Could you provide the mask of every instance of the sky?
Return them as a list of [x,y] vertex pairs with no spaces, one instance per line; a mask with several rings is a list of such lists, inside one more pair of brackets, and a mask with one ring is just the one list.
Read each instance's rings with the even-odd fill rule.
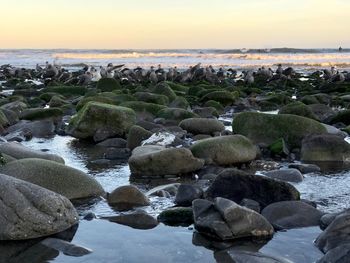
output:
[[76,48],[99,49],[139,49],[224,48],[261,48],[284,47],[309,48],[325,48],[350,47],[350,0],[123,0],[0,0],[0,48]]

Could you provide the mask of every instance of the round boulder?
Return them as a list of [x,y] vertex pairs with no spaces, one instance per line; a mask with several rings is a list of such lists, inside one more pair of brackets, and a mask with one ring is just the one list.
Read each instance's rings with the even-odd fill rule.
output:
[[195,157],[205,159],[207,164],[214,163],[220,165],[229,165],[248,162],[253,161],[256,157],[257,151],[255,146],[250,140],[245,137],[241,135],[231,135],[229,136],[223,136],[205,139],[196,142],[190,149]]
[[62,196],[41,187],[6,175],[0,174],[0,207],[2,216],[0,216],[0,240],[21,240],[37,238],[58,233],[63,231],[78,223],[79,219],[78,215],[74,207],[69,200]]
[[289,169],[285,169],[275,170],[269,171],[265,173],[265,176],[275,179],[281,180],[284,181],[293,182],[297,183],[302,181],[303,180],[303,176],[300,171],[296,169],[291,168]]
[[71,167],[48,160],[32,158],[27,158],[8,163],[0,167],[0,172],[7,175],[32,183],[40,186],[62,195],[69,199],[76,199],[100,196],[105,194],[101,185],[93,178],[81,171]]
[[112,206],[120,208],[122,210],[126,210],[135,207],[142,206],[146,206],[150,205],[150,202],[147,196],[144,195],[136,186],[130,185],[125,185],[127,186],[122,186],[115,189],[112,193],[108,194],[107,199],[108,203]]
[[263,209],[261,213],[269,222],[277,228],[282,229],[288,229],[306,227],[319,225],[320,218],[322,217],[323,213],[312,206],[305,203],[301,201],[283,201],[271,204]]
[[146,176],[154,176],[173,175],[184,174],[192,172],[198,170],[203,167],[204,161],[196,158],[193,156],[190,150],[183,148],[166,148],[162,146],[146,145],[148,146],[144,146],[138,147],[133,150],[132,155],[129,159],[129,164],[131,172],[133,175],[142,177]]
[[216,132],[221,132],[226,129],[222,122],[219,121],[215,119],[199,118],[190,118],[184,120],[180,122],[179,126],[183,129],[195,135],[200,134],[206,134],[210,135]]

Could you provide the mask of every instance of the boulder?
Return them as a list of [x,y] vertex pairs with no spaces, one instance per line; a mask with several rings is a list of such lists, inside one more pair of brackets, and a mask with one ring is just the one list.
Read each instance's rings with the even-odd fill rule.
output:
[[282,169],[269,171],[264,173],[267,177],[284,181],[297,183],[302,181],[303,180],[303,176],[299,170],[291,168],[287,169]]
[[284,106],[280,109],[278,114],[291,114],[301,116],[312,119],[316,119],[316,117],[308,106],[301,102],[294,102]]
[[167,196],[168,193],[168,197],[177,195],[176,194],[180,185],[180,183],[173,183],[171,184],[161,185],[151,189],[146,193],[146,196],[164,196],[164,192]]
[[186,206],[191,206],[193,200],[201,198],[203,195],[203,190],[199,187],[195,185],[183,184],[181,184],[178,189],[177,193],[175,197],[175,204],[180,205],[178,206],[183,206],[188,207]]
[[157,117],[162,118],[163,118],[168,121],[173,121],[178,123],[185,119],[198,117],[198,115],[192,112],[185,109],[179,108],[166,108],[161,110],[160,110],[157,115]]
[[0,174],[0,207],[1,211],[0,222],[1,226],[0,231],[0,240],[21,240],[37,238],[52,235],[63,231],[78,223],[79,219],[77,212],[69,200],[62,196],[41,187],[6,175]]
[[159,222],[161,222],[167,225],[189,225],[193,223],[193,211],[191,207],[173,207],[175,208],[170,208],[163,211],[159,214],[157,218]]
[[339,246],[335,248],[328,251],[324,257],[317,261],[317,263],[349,263],[350,261],[350,243],[346,243],[346,244],[339,245]]
[[96,88],[104,92],[110,91],[117,90],[121,89],[121,86],[119,82],[113,78],[101,78],[97,83]]
[[223,240],[229,240],[250,237],[271,237],[274,232],[273,228],[269,222],[264,217],[252,210],[238,205],[233,201],[223,198],[218,197],[212,202],[206,200],[198,199],[193,201],[194,224],[197,231],[205,235],[211,236]]
[[63,111],[59,108],[32,108],[30,109],[26,109],[22,111],[20,115],[20,119],[29,120],[33,120],[50,119],[54,119],[61,118],[63,115]]
[[276,202],[298,200],[300,199],[300,193],[291,184],[261,176],[250,174],[237,169],[224,169],[218,176],[207,190],[204,195],[211,200],[217,197],[221,197],[229,199],[237,203],[239,203],[245,198],[251,199],[256,201],[263,207]]
[[221,132],[225,130],[225,126],[219,121],[215,119],[197,118],[190,118],[184,120],[179,123],[179,126],[183,129],[195,135],[200,134],[208,134],[210,135],[216,132]]
[[306,227],[314,226],[318,226],[323,213],[312,206],[305,203],[301,201],[283,201],[271,204],[264,208],[261,213],[275,228],[282,229],[288,229]]
[[146,206],[150,205],[150,202],[147,196],[140,191],[136,186],[130,185],[126,185],[117,188],[109,194],[108,193],[107,199],[108,203],[112,206],[116,207],[119,209],[124,210],[140,206]]
[[18,143],[14,142],[10,142],[6,143],[0,143],[0,152],[8,155],[17,159],[36,158],[40,159],[44,159],[53,161],[64,164],[64,160],[63,158],[59,156],[54,154],[50,154],[28,148]]
[[101,196],[104,195],[104,191],[101,185],[93,178],[81,171],[71,167],[49,160],[32,158],[26,158],[8,163],[0,167],[0,172],[7,175],[32,183],[40,186],[62,195],[69,199],[76,199]]
[[287,144],[291,149],[300,147],[303,138],[311,134],[322,134],[326,133],[326,128],[320,123],[314,120],[296,115],[284,114],[277,114],[277,115],[252,112],[244,112],[238,114],[234,117],[232,126],[235,133],[241,134],[247,137],[256,143],[264,143],[268,145],[281,138],[283,138]]
[[133,94],[137,99],[137,100],[146,102],[151,103],[162,105],[167,105],[169,104],[169,100],[167,96],[148,92],[137,92]]
[[323,161],[346,162],[350,162],[350,144],[348,143],[342,138],[338,136],[329,134],[325,134],[323,135],[318,135],[310,136],[304,139],[302,143],[301,154],[301,161],[310,161],[312,162],[317,161]]
[[208,164],[214,163],[218,165],[229,165],[242,163],[249,162],[255,159],[257,154],[256,148],[249,139],[241,135],[231,135],[227,136],[223,136],[205,139],[198,141],[193,145],[190,148],[194,156],[198,158],[205,159]]
[[130,128],[127,138],[127,149],[128,147],[131,151],[132,150],[141,145],[142,141],[143,141],[151,137],[152,136],[152,132],[148,131],[145,129],[137,125],[135,125]]
[[26,134],[30,133],[31,137],[44,138],[51,137],[55,135],[55,126],[52,120],[46,119],[48,120],[44,120],[30,121],[22,120],[15,124],[9,127],[6,131],[11,134],[17,133],[20,134]]
[[324,104],[312,104],[307,106],[311,110],[313,114],[316,118],[316,120],[321,121],[319,122],[324,122],[329,119],[335,114],[334,110],[330,107]]
[[158,83],[152,90],[153,93],[167,96],[170,102],[171,102],[176,99],[176,95],[174,91],[171,88],[168,83],[164,82],[160,82],[162,83]]
[[173,175],[184,174],[196,171],[203,167],[204,161],[196,158],[193,156],[190,150],[183,148],[166,148],[162,146],[154,146],[150,145],[138,147],[133,150],[132,155],[129,160],[129,164],[132,175],[143,177],[144,176],[154,176]]
[[344,244],[350,244],[350,212],[345,212],[337,216],[332,222],[317,238],[315,242],[316,246],[323,252],[326,253],[331,250]]
[[96,102],[88,102],[78,113],[77,115],[72,118],[66,130],[67,134],[80,139],[84,139],[93,138],[95,142],[102,141],[111,137],[122,137],[127,134],[131,126],[135,124],[136,120],[136,116],[134,111],[128,108],[112,105]]
[[330,124],[342,123],[346,125],[350,125],[350,111],[349,109],[347,110],[343,110],[334,115],[330,120]]

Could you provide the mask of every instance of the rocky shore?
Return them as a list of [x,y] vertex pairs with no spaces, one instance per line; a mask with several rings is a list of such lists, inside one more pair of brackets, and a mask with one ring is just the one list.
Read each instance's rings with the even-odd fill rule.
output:
[[[39,244],[71,256],[83,256],[96,252],[71,242],[78,224],[88,220],[96,221],[101,220],[148,231],[161,225],[186,226],[193,231],[193,243],[213,250],[216,262],[293,262],[290,258],[262,252],[257,244],[273,242],[275,236],[284,231],[314,227],[321,229],[313,245],[321,251],[317,262],[350,262],[350,213],[348,209],[334,213],[327,213],[311,200],[305,200],[295,186],[304,180],[305,175],[323,176],[325,163],[335,165],[343,172],[350,168],[350,145],[345,139],[350,134],[350,73],[331,70],[317,71],[311,74],[297,73],[291,68],[264,69],[239,73],[234,70],[215,69],[197,65],[181,72],[176,69],[129,69],[121,65],[97,69],[89,67],[73,72],[48,64],[46,68],[26,69],[16,68],[6,65],[0,67],[0,130],[1,134],[0,153],[0,250],[8,251],[0,262],[15,262],[23,256],[23,251]],[[89,162],[101,170],[116,163],[127,163],[130,170],[129,185],[121,185],[110,191],[94,177],[65,163],[66,159],[49,150],[39,152],[23,144],[35,138],[46,139],[56,136],[70,136],[75,138],[75,143],[87,145],[94,158]],[[168,199],[175,206],[165,208],[155,215],[141,209],[154,206],[153,197]],[[112,215],[101,216],[89,211],[89,205],[102,201],[116,212]],[[237,244],[244,241],[250,244],[248,248]],[[11,243],[11,250],[5,247]]]

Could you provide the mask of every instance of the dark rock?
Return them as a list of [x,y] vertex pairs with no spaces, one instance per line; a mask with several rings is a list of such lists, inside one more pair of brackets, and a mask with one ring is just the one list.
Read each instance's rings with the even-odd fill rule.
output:
[[111,160],[122,159],[127,159],[131,154],[130,149],[126,148],[115,148],[109,147],[108,149],[107,147],[105,154],[104,153],[104,158]]
[[178,191],[175,198],[175,204],[176,204],[180,206],[186,206],[184,207],[190,206],[192,205],[192,201],[196,199],[200,199],[203,195],[203,191],[200,187],[193,185],[185,184],[181,184],[178,189]]
[[286,259],[276,256],[264,254],[260,252],[256,252],[244,251],[233,249],[228,249],[230,250],[219,251],[214,253],[214,257],[215,257],[217,263],[292,263],[292,262]]
[[275,179],[276,179],[289,182],[293,182],[297,183],[302,181],[303,180],[303,176],[300,171],[296,169],[291,168],[289,169],[284,169],[269,171],[265,173],[265,176]]
[[329,134],[324,134],[322,135],[318,135],[310,136],[304,139],[302,143],[301,154],[301,161],[322,161],[345,162],[350,162],[350,144],[348,143],[342,138],[338,136]]
[[317,263],[350,263],[350,243],[345,243],[347,244],[342,244],[335,248],[328,251],[324,257],[317,261]]
[[240,203],[240,205],[252,210],[258,213],[260,213],[261,208],[260,207],[259,203],[253,200],[245,198],[246,199],[243,199]]
[[127,138],[127,148],[129,148],[131,150],[141,145],[141,142],[147,139],[152,136],[152,132],[148,131],[140,126],[135,125],[130,128]]
[[315,226],[319,225],[319,221],[323,213],[315,208],[309,205],[304,202],[298,201],[284,201],[271,204],[263,209],[261,213],[269,222],[277,228],[282,229],[288,229]]
[[75,245],[71,243],[60,239],[54,238],[47,238],[40,242],[40,243],[46,246],[54,249],[61,252],[66,255],[70,256],[79,257],[92,253],[92,250],[79,246]]
[[168,209],[167,209],[161,212],[157,218],[159,222],[161,222],[167,225],[190,225],[194,222],[193,219],[193,211],[191,207],[176,207]]
[[323,252],[326,253],[331,250],[339,246],[350,242],[350,212],[342,213],[335,218],[330,225],[326,228],[324,232],[319,235],[315,242],[316,246]]
[[239,203],[245,198],[251,199],[257,201],[263,207],[276,202],[282,201],[299,200],[300,196],[299,192],[290,184],[285,182],[279,181],[261,176],[249,174],[237,169],[224,169],[214,181],[205,193],[205,197],[212,199],[216,197],[223,197]]
[[126,148],[127,143],[126,140],[125,140],[121,138],[111,138],[106,140],[105,140],[97,144],[98,146],[107,147],[122,148]]

